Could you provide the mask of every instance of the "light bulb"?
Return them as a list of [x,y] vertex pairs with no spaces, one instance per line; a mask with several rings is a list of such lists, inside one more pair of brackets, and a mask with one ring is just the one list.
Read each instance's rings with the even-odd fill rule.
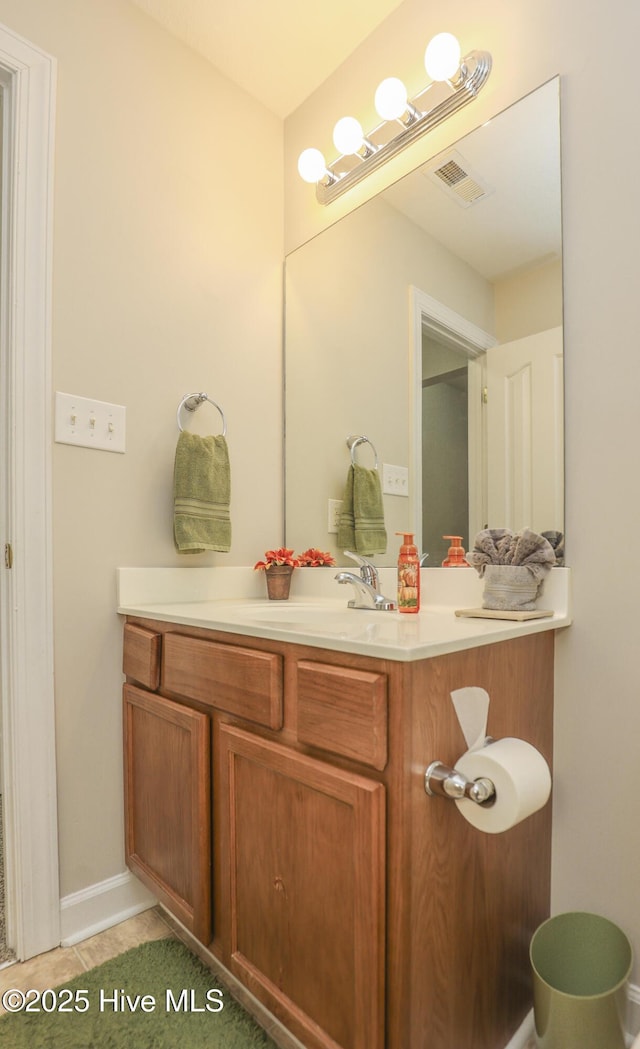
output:
[[301,153],[298,160],[298,171],[301,177],[305,182],[312,183],[318,182],[326,172],[326,164],[324,156],[320,150],[313,148],[308,148]]
[[347,155],[357,153],[363,144],[364,137],[362,128],[360,124],[354,117],[342,117],[336,124],[333,133],[333,141],[336,148],[341,153]]
[[406,112],[408,98],[406,89],[401,80],[395,77],[390,77],[380,83],[375,94],[375,107],[378,114],[385,120],[399,119]]
[[459,42],[451,33],[440,33],[429,42],[425,54],[425,65],[428,75],[435,81],[443,81],[451,79],[459,69],[461,52]]

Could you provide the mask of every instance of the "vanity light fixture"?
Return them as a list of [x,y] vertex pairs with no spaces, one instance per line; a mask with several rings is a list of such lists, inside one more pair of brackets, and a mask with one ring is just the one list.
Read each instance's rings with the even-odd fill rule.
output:
[[387,78],[379,85],[375,95],[375,108],[383,122],[365,136],[358,121],[352,117],[344,117],[335,124],[333,137],[334,145],[341,155],[328,166],[320,150],[313,148],[305,149],[298,159],[298,170],[303,180],[316,185],[316,197],[322,205],[328,204],[455,112],[474,99],[487,80],[491,70],[491,54],[483,51],[472,51],[461,60],[460,44],[452,34],[440,33],[431,40],[425,51],[425,68],[432,81],[410,101],[403,83],[396,77]]

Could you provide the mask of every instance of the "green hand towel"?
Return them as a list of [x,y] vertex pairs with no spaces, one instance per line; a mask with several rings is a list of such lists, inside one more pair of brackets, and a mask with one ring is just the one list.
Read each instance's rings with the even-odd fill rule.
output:
[[344,491],[338,526],[337,544],[340,551],[348,550],[355,551],[356,544],[355,535],[354,502],[354,467],[350,466]]
[[208,550],[228,552],[231,546],[230,497],[230,469],[227,443],[225,437],[221,435],[203,437],[184,431],[180,435],[177,443],[174,470],[174,539],[177,550],[181,553],[200,553]]
[[349,549],[364,556],[385,552],[387,547],[387,536],[384,521],[383,500],[378,470],[361,467],[356,463],[349,468],[338,530],[337,543],[341,550]]

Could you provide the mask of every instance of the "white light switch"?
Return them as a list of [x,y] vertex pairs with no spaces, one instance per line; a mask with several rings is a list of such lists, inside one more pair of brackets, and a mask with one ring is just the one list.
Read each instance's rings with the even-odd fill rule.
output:
[[408,474],[408,467],[399,466],[383,463],[383,493],[397,496],[408,497],[409,493]]
[[55,442],[63,443],[120,453],[125,453],[126,421],[126,410],[124,406],[99,401],[59,392],[56,392],[55,413]]

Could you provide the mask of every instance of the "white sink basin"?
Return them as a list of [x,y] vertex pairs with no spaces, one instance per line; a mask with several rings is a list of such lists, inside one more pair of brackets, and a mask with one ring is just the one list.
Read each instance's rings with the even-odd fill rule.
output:
[[246,602],[239,602],[231,614],[233,618],[246,624],[300,633],[312,632],[326,636],[342,637],[359,635],[364,631],[369,632],[384,620],[393,618],[393,613],[348,608],[345,602],[324,600],[318,601],[297,601],[293,600],[275,601],[265,599],[264,601]]
[[[311,624],[335,624],[346,621],[352,625],[353,617],[372,614],[367,610],[348,609],[346,603],[329,601],[316,603],[289,601],[266,601],[262,602],[248,603],[238,607],[238,614],[255,621],[274,623]],[[385,613],[374,613],[378,616]]]
[[258,615],[269,618],[292,617],[300,618],[305,617],[316,618],[320,616],[329,616],[355,610],[347,609],[346,602],[321,601],[317,602],[284,600],[264,600],[266,601],[249,602],[238,604],[238,611],[253,616]]

